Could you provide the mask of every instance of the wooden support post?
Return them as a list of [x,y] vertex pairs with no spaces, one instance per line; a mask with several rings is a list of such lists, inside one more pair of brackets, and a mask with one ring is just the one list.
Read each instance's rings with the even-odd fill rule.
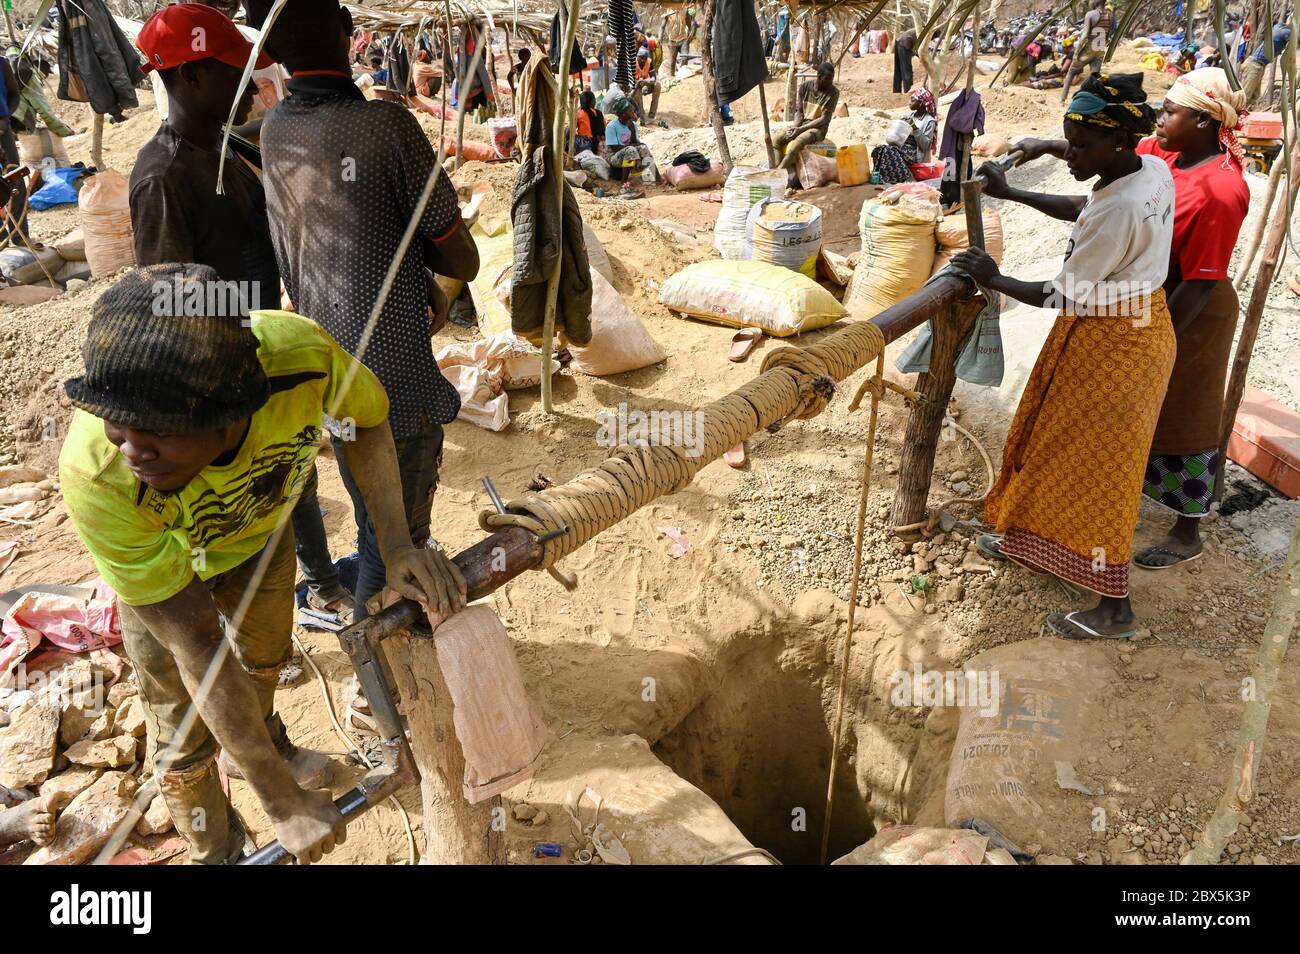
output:
[[1219,863],[1228,842],[1236,832],[1242,815],[1250,809],[1256,789],[1258,770],[1263,761],[1265,740],[1274,696],[1290,638],[1300,614],[1300,524],[1293,533],[1282,576],[1277,588],[1272,612],[1266,624],[1251,678],[1252,692],[1243,707],[1241,726],[1233,762],[1226,788],[1195,846],[1180,862],[1186,864],[1212,865]]
[[775,170],[778,160],[773,142],[763,81],[758,86],[759,100],[762,117],[764,137],[769,167]]
[[[569,74],[568,70],[580,6],[580,0],[571,0],[561,46],[561,61],[558,86],[555,97],[555,111],[551,140],[552,173],[559,199],[558,206],[560,220],[557,226],[557,241],[562,242],[565,180],[563,176],[565,151],[564,144],[567,127]],[[552,381],[551,368],[560,270],[564,256],[560,253],[548,278],[547,305],[544,318],[541,367],[541,393],[543,412],[549,415],[552,411]]]
[[451,81],[448,71],[449,65],[454,72],[454,44],[450,0],[444,0],[445,22],[445,40],[443,45],[441,95],[441,111],[438,155],[445,158],[446,148],[446,140],[445,131],[447,115],[447,106]]
[[797,71],[796,62],[797,58],[794,41],[795,22],[799,11],[799,0],[789,0],[787,27],[790,36],[787,77],[784,110],[785,121],[789,122],[793,120],[797,90]]
[[1221,438],[1219,443],[1220,473],[1215,488],[1215,500],[1221,499],[1225,480],[1227,446],[1243,393],[1252,352],[1289,223],[1292,198],[1297,194],[1297,179],[1300,175],[1300,148],[1292,149],[1292,160],[1286,175],[1286,190],[1281,197],[1277,213],[1273,218],[1240,333],[1229,380],[1221,425]]
[[962,343],[970,332],[982,303],[977,300],[960,302],[942,308],[932,318],[932,345],[930,370],[919,375],[914,389],[923,395],[925,401],[911,412],[903,441],[898,484],[889,519],[891,528],[916,523],[925,518],[935,456],[956,377],[955,366]]
[[702,65],[706,97],[709,103],[710,116],[719,150],[719,158],[722,163],[724,175],[729,174],[733,165],[719,103],[717,97],[717,88],[711,39],[716,7],[716,0],[705,0],[702,29]]
[[383,645],[410,729],[411,748],[420,774],[425,838],[424,861],[431,864],[505,864],[504,818],[500,813],[499,796],[471,806],[463,795],[464,757],[453,727],[453,706],[438,663],[434,641],[402,635],[388,639]]
[[96,113],[93,120],[91,144],[90,148],[92,165],[99,171],[105,170],[102,152],[102,146],[104,122],[103,114]]

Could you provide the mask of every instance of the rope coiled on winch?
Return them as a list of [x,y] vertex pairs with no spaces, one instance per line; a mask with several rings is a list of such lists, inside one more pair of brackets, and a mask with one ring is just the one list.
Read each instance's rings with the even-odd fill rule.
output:
[[570,531],[545,542],[541,568],[547,568],[654,499],[683,490],[701,469],[761,429],[776,429],[790,420],[811,418],[823,410],[834,393],[834,385],[879,356],[886,347],[882,331],[870,322],[856,322],[806,349],[787,345],[768,353],[759,376],[703,408],[703,439],[694,447],[660,445],[619,447],[606,461],[563,484],[525,494],[506,503],[507,514],[485,509],[479,516],[480,527],[489,533],[515,525],[541,536],[568,526]]

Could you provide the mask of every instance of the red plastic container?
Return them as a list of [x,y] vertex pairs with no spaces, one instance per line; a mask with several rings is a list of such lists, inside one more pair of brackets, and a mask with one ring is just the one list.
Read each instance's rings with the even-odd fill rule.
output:
[[1300,497],[1300,416],[1264,392],[1248,385],[1245,390],[1228,445],[1228,456],[1257,477],[1293,499]]
[[943,174],[945,167],[944,162],[932,162],[928,163],[916,163],[910,164],[910,168],[916,181],[922,181],[940,178]]
[[1283,130],[1282,118],[1279,112],[1250,112],[1243,122],[1240,135],[1246,138],[1259,139],[1281,139]]

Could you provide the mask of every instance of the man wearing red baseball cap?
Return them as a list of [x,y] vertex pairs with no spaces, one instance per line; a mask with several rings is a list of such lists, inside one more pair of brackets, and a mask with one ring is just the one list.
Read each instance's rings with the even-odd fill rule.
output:
[[[168,116],[153,138],[140,149],[130,180],[130,198],[137,264],[195,262],[213,267],[224,281],[245,282],[248,293],[261,298],[252,307],[279,307],[280,278],[266,220],[265,197],[258,177],[247,165],[231,156],[225,164],[223,195],[216,194],[222,130],[234,99],[241,100],[235,122],[243,122],[252,106],[253,86],[240,89],[240,78],[253,46],[220,11],[195,2],[164,7],[146,22],[135,41],[145,60],[144,70],[157,70],[169,97]],[[271,63],[262,55],[259,66]]]
[[[242,71],[252,50],[252,45],[225,14],[211,6],[199,3],[173,4],[160,10],[145,23],[137,37],[137,45],[146,60],[141,70],[146,73],[153,69],[164,71],[192,62],[213,59]],[[256,64],[259,69],[269,67],[273,61],[262,52]]]

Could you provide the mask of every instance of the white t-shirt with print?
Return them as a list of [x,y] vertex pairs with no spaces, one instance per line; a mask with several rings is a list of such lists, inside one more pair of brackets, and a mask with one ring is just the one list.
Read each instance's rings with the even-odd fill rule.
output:
[[1174,182],[1165,161],[1144,154],[1141,169],[1090,193],[1072,231],[1061,271],[1052,283],[1057,292],[1073,303],[1090,308],[1109,305],[1135,297],[1152,295],[1167,278],[1174,219]]

